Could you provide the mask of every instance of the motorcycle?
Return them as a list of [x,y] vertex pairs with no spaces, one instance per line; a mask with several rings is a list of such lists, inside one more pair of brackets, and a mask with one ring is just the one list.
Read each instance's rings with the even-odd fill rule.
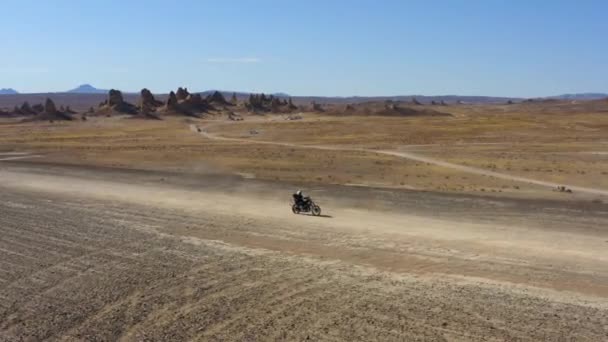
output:
[[321,207],[316,204],[313,201],[310,197],[307,197],[299,204],[294,201],[293,200],[292,207],[292,212],[295,214],[299,214],[303,212],[309,212],[313,215],[316,216],[320,216],[321,214]]

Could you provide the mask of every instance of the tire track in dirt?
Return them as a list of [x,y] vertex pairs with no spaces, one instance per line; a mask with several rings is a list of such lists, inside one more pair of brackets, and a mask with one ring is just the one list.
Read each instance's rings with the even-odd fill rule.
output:
[[[353,340],[399,341],[405,338],[424,340],[558,340],[562,338],[581,340],[599,340],[607,334],[604,327],[608,322],[606,310],[582,303],[576,304],[511,290],[508,286],[463,285],[440,278],[420,278],[380,271],[334,260],[326,260],[217,242],[204,238],[206,231],[213,229],[231,234],[233,221],[226,221],[222,215],[207,215],[203,212],[190,213],[158,207],[143,206],[125,202],[110,203],[88,198],[71,201],[45,194],[3,190],[3,195],[13,202],[33,205],[36,210],[21,206],[0,207],[5,216],[0,225],[0,238],[7,226],[13,240],[17,226],[27,242],[31,233],[36,235],[36,247],[44,245],[44,235],[54,242],[68,240],[82,250],[73,250],[58,261],[65,263],[59,268],[22,259],[21,263],[37,276],[24,278],[18,286],[0,287],[0,293],[14,305],[0,310],[0,340],[303,340],[307,338],[332,341]],[[193,238],[175,233],[177,226],[195,226],[200,238]],[[54,254],[40,250],[39,260],[55,259]],[[246,221],[254,234],[261,221]],[[310,239],[333,239],[332,235],[318,237],[313,230]],[[53,243],[48,246],[55,252],[62,245]],[[308,244],[302,234],[298,243]],[[332,248],[344,248],[336,242]]]
[[41,155],[37,155],[31,154],[28,152],[0,152],[0,161],[10,161],[26,159],[43,157]]

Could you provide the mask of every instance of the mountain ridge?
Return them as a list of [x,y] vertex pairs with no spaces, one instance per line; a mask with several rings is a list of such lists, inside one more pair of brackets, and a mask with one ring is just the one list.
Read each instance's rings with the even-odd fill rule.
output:
[[82,84],[75,88],[64,92],[66,92],[66,93],[87,94],[97,94],[108,93],[109,90],[103,89],[99,89],[89,84],[84,83],[86,84]]
[[[520,97],[469,95],[405,95],[383,96],[308,96],[292,95],[281,92],[266,94],[281,98],[291,98],[301,101],[313,101],[319,103],[359,103],[373,101],[418,101],[431,103],[433,101],[443,101],[455,103],[498,103],[514,101],[553,99],[564,100],[594,100],[608,98],[608,93],[594,92],[570,93],[558,95],[542,97]],[[90,84],[86,83],[80,85],[76,88],[60,92],[46,92],[49,94],[107,94],[110,90],[96,88]],[[226,97],[231,97],[233,93],[240,99],[247,97],[255,92],[234,91],[210,89],[205,91],[193,92],[203,95],[208,95],[218,91]],[[20,93],[11,88],[0,89],[0,94],[4,95],[31,94],[47,94],[45,93]],[[133,92],[125,91],[124,94],[138,94],[138,92]],[[158,95],[168,95],[165,93],[158,93]]]
[[15,89],[11,88],[1,88],[0,91],[0,95],[7,95],[20,94]]

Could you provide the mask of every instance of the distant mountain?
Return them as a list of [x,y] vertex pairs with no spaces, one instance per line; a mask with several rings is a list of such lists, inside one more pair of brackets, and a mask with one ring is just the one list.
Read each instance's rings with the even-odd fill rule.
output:
[[608,94],[604,93],[579,93],[575,94],[563,94],[563,95],[548,97],[552,99],[573,100],[592,100],[603,99],[608,97]]
[[18,94],[19,93],[15,90],[11,88],[3,88],[1,89],[0,90],[0,95]]
[[464,103],[468,104],[499,103],[505,103],[509,101],[517,102],[523,100],[519,98],[505,97],[477,96],[441,95],[434,96],[412,95],[403,95],[401,96],[362,96],[340,97],[305,96],[293,96],[292,98],[295,103],[302,104],[313,102],[320,104],[340,103],[345,104],[347,103],[354,104],[369,102],[386,101],[397,101],[414,102],[414,101],[425,104],[429,104],[434,101],[439,102],[443,101],[447,103]]
[[70,90],[67,91],[67,93],[90,94],[97,94],[108,93],[109,90],[99,89],[96,88],[89,84],[83,84],[74,89]]
[[[354,104],[367,102],[384,101],[411,101],[415,100],[424,104],[429,104],[434,101],[439,102],[443,101],[447,103],[468,103],[472,104],[479,103],[505,103],[509,101],[518,102],[523,101],[523,98],[505,97],[479,96],[443,95],[432,96],[416,95],[386,96],[351,96],[347,97],[327,96],[293,96],[286,93],[277,92],[279,93],[266,94],[281,98],[291,98],[296,104],[308,104],[312,102],[323,104],[349,103]],[[252,92],[219,90],[226,98],[230,98],[234,93],[239,101],[246,100]],[[215,90],[200,91],[200,95],[207,96],[216,91]]]

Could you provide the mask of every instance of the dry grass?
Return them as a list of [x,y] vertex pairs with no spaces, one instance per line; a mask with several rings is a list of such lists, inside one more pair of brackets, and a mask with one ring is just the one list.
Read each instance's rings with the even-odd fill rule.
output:
[[[243,122],[170,118],[160,121],[150,121],[114,118],[95,118],[86,122],[66,123],[24,123],[4,122],[0,127],[0,146],[7,150],[27,150],[43,152],[47,161],[99,165],[115,167],[171,170],[181,172],[234,172],[265,179],[321,183],[370,185],[453,192],[491,192],[510,195],[559,196],[547,189],[511,181],[499,180],[415,161],[358,151],[331,151],[260,144],[253,143],[257,140],[317,145],[334,145],[386,149],[402,149],[461,164],[537,179],[576,185],[608,189],[608,116],[601,107],[560,106],[551,103],[504,106],[450,106],[442,109],[451,113],[454,117],[338,117],[307,114],[304,120],[286,121],[279,116],[249,117]],[[249,139],[251,143],[211,141],[188,129],[188,125],[193,122],[200,126],[207,126],[210,132],[218,135]]]

